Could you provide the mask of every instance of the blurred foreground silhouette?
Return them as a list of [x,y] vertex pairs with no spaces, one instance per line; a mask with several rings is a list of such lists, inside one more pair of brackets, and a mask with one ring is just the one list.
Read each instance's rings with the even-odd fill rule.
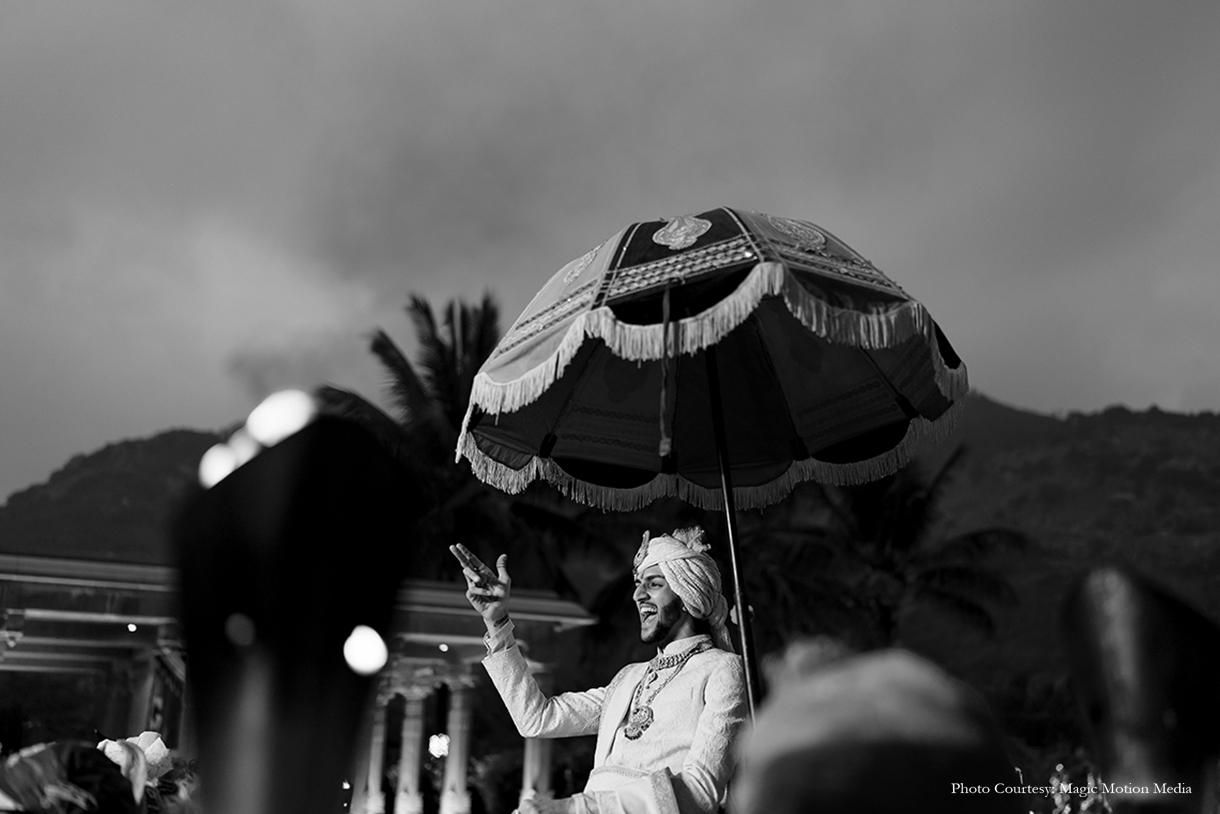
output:
[[1217,768],[1220,752],[1220,628],[1185,603],[1132,571],[1114,567],[1091,571],[1073,589],[1064,605],[1063,632],[1080,703],[1093,741],[1102,781],[1115,814],[1158,812],[1206,814],[1217,811]]
[[734,793],[734,814],[834,814],[920,812],[1025,814],[1029,808],[996,723],[981,696],[928,661],[905,650],[878,650],[859,655],[817,653],[808,658],[799,644],[788,650],[786,669],[742,745]]
[[[325,416],[258,455],[189,501],[172,529],[181,564],[184,629],[197,724],[202,800],[209,814],[333,814],[341,810],[344,780],[378,667],[377,639],[387,641],[396,594],[410,561],[420,490],[365,429],[350,421]],[[344,655],[350,637],[348,654],[364,674],[355,671]],[[359,625],[365,637],[352,635]]]

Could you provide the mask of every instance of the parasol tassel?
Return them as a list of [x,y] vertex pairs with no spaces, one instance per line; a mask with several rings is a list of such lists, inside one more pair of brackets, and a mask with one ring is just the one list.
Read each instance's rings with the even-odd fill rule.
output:
[[664,289],[662,300],[662,353],[660,363],[661,376],[660,395],[660,431],[659,454],[662,459],[672,455],[672,439],[667,426],[667,388],[669,377],[670,353],[670,286]]

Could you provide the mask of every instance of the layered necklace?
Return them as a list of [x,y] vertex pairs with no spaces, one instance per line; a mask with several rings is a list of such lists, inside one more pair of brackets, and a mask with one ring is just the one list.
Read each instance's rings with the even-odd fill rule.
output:
[[[705,640],[680,653],[656,656],[649,663],[644,675],[635,690],[632,698],[631,707],[624,733],[627,738],[633,740],[638,739],[654,721],[654,713],[651,703],[659,693],[681,670],[684,665],[695,655],[712,648],[712,643]],[[673,671],[661,682],[657,683],[660,672],[672,667]],[[643,695],[655,684],[658,684],[650,693],[646,701],[641,701]]]

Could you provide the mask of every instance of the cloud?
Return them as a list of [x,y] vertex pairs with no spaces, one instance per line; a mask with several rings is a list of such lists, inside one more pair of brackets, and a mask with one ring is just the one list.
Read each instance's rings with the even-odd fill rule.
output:
[[361,348],[360,327],[385,316],[377,292],[363,284],[321,273],[306,260],[222,221],[185,221],[86,208],[71,217],[70,238],[61,250],[27,255],[18,274],[1,261],[5,297],[0,303],[0,341],[7,350],[0,362],[7,397],[0,415],[12,448],[41,445],[44,472],[72,454],[118,438],[149,434],[169,426],[218,427],[242,416],[267,393],[250,390],[251,380],[235,359],[259,357],[310,358],[314,364],[287,369],[295,377],[263,376],[265,384],[310,386],[322,379],[368,378],[356,350]]
[[6,397],[0,426],[14,441],[6,457],[46,471],[73,451],[173,424],[221,425],[241,415],[268,388],[317,377],[375,394],[379,377],[363,338],[379,325],[410,349],[410,329],[400,310],[410,291],[441,301],[494,291],[511,319],[553,272],[629,222],[728,204],[814,220],[845,239],[930,306],[984,390],[1022,407],[1084,410],[1115,402],[1205,407],[1220,364],[1197,349],[1217,340],[1205,303],[1217,301],[1210,232],[1220,211],[1220,99],[1210,85],[1220,69],[1220,5],[1162,7],[1124,0],[982,4],[970,0],[810,3],[619,2],[614,4],[330,2],[311,0],[164,5],[114,1],[75,6],[48,3],[0,4],[0,334]]

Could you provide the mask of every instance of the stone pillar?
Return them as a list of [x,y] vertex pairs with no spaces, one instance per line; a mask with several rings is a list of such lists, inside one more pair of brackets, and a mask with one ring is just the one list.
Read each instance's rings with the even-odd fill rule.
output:
[[367,782],[369,751],[369,738],[371,731],[371,718],[364,717],[355,745],[352,763],[349,769],[347,782],[351,785],[349,808],[350,814],[364,814],[365,808],[365,799],[367,795]]
[[128,711],[126,731],[120,738],[138,735],[147,728],[150,713],[155,677],[154,657],[151,652],[142,652],[133,661],[129,678],[130,695],[131,701]]
[[352,803],[350,809],[352,814],[385,814],[385,799],[381,789],[385,744],[386,708],[390,697],[383,688],[377,692],[372,711],[372,719],[367,749],[367,758],[359,761],[355,770],[361,775],[354,779]]
[[195,757],[197,752],[194,713],[194,695],[191,683],[188,679],[183,686],[182,702],[179,710],[178,737],[176,747],[179,752],[189,757]]
[[544,795],[551,791],[551,770],[552,740],[547,738],[525,738],[522,786],[519,802],[521,805],[527,796]]
[[432,686],[405,686],[401,691],[405,702],[400,759],[398,769],[398,779],[394,808],[395,814],[423,814],[423,799],[420,783],[424,742],[424,702],[432,692]]
[[110,739],[122,739],[129,736],[126,730],[129,723],[131,703],[131,688],[133,673],[131,662],[125,659],[111,662],[107,680],[107,693],[104,717],[99,731]]
[[467,765],[469,753],[470,730],[472,717],[471,702],[471,690],[474,686],[475,678],[468,668],[464,667],[460,672],[444,679],[450,690],[450,699],[447,724],[447,733],[449,737],[449,750],[446,762],[439,814],[471,814],[471,801],[467,786]]
[[[545,794],[551,791],[551,780],[552,740],[543,738],[526,738],[524,749],[522,783],[519,804],[528,796]],[[549,694],[550,688],[549,673],[535,670],[535,678],[543,692]]]

